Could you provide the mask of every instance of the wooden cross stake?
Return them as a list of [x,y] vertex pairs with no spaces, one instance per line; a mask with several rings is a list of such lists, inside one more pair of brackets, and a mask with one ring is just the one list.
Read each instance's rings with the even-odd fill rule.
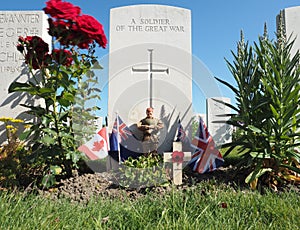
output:
[[191,152],[182,152],[182,143],[180,142],[173,142],[173,152],[168,152],[164,153],[164,162],[172,162],[173,164],[173,182],[175,185],[179,185],[182,184],[182,163],[189,161],[190,161],[191,157]]

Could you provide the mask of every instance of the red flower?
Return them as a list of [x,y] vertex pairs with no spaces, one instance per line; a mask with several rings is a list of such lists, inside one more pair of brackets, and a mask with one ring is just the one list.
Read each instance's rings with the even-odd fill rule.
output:
[[[79,31],[80,31],[87,36],[85,40],[88,42],[90,40],[95,40],[101,47],[105,48],[107,43],[107,39],[104,32],[102,24],[101,24],[93,17],[89,15],[82,15],[78,17],[76,21],[78,26]],[[85,42],[84,40],[82,41]]]
[[18,45],[18,50],[21,51],[20,47],[26,48],[25,63],[27,64],[31,64],[33,69],[39,69],[44,66],[48,66],[49,53],[48,55],[49,50],[49,46],[45,41],[44,43],[43,39],[37,36],[28,36],[24,38],[20,36],[19,41],[21,44]]
[[55,61],[56,61],[60,64],[67,66],[70,66],[71,65],[73,61],[72,54],[70,51],[62,49],[54,49],[52,53],[52,55]]
[[59,20],[55,21],[51,18],[48,19],[49,27],[49,35],[57,37],[60,37],[66,35],[66,34],[70,28],[72,24],[71,22],[66,22],[62,20]]
[[226,202],[223,202],[219,205],[223,208],[227,208],[228,206]]
[[61,0],[48,0],[50,1],[46,2],[46,7],[43,9],[46,14],[50,14],[53,18],[68,20],[75,20],[77,16],[81,13],[81,11],[80,7],[74,5],[68,2],[64,2]]
[[17,50],[22,53],[23,53],[24,49],[24,45],[20,44],[17,45]]
[[172,162],[175,163],[183,163],[184,155],[184,153],[183,152],[175,151],[172,153]]
[[103,27],[94,17],[87,15],[80,15],[80,8],[74,6],[70,3],[66,2],[62,2],[62,0],[48,0],[46,9],[44,8],[45,13],[50,14],[53,18],[48,19],[49,23],[49,34],[57,38],[59,42],[63,45],[76,45],[82,49],[88,49],[91,43],[95,42],[99,44],[101,47],[105,48],[107,43],[107,39],[104,32]]

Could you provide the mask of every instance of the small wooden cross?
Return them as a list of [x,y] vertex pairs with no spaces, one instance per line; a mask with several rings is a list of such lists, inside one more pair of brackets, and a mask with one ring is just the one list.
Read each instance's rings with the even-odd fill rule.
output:
[[173,142],[173,152],[168,152],[164,153],[164,162],[172,162],[173,164],[173,182],[175,185],[179,185],[182,184],[182,163],[185,162],[190,161],[191,157],[191,152],[182,152],[182,143],[180,142]]

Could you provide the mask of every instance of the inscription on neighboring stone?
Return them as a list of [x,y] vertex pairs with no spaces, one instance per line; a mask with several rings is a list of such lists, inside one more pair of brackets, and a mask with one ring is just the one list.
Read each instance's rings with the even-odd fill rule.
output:
[[20,64],[24,61],[23,60],[21,53],[16,50],[16,46],[17,42],[19,36],[35,35],[40,36],[42,35],[42,27],[39,25],[42,23],[43,17],[40,12],[6,12],[0,11],[0,49],[1,47],[0,56],[0,73],[13,73],[17,72],[21,73],[22,68]]
[[[28,72],[25,68],[22,54],[16,49],[16,47],[19,36],[40,36],[51,46],[51,38],[48,34],[47,30],[48,26],[47,17],[43,11],[0,11],[0,82],[1,80],[0,89],[0,117],[4,116],[17,118],[26,109],[19,105],[29,99],[29,98],[19,94],[8,94],[9,85],[16,79],[20,82],[25,82],[28,78]],[[3,133],[4,127],[0,125],[0,144],[4,138],[1,138]]]

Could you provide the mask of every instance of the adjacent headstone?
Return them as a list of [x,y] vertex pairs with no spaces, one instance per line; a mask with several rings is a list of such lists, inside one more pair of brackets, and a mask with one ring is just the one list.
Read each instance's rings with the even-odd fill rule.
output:
[[182,143],[180,142],[173,142],[173,152],[169,153],[168,152],[164,153],[164,162],[169,162],[173,163],[172,174],[173,183],[176,185],[178,185],[182,184],[182,177],[183,163],[187,162],[191,160],[191,152],[182,152]]
[[[111,130],[117,112],[130,128],[138,133],[135,134],[139,136],[138,132],[135,128],[135,124],[140,120],[146,116],[145,112],[147,107],[154,107],[154,116],[160,118],[165,126],[160,135],[160,139],[159,152],[170,151],[176,132],[178,119],[186,129],[191,122],[192,114],[192,68],[191,45],[191,14],[190,10],[182,8],[164,5],[134,5],[111,9],[110,16],[110,31],[109,72],[108,113],[109,129]],[[191,134],[187,128],[187,135]]]
[[[296,52],[300,50],[300,26],[299,28],[300,20],[300,6],[296,6],[294,7],[286,8],[282,10],[283,16],[284,29],[287,37],[288,39],[291,35],[291,39],[295,39],[295,41],[291,51],[291,56],[295,55]],[[279,25],[279,14],[277,17],[277,29]],[[300,147],[296,147],[297,150],[300,151]],[[297,144],[298,142],[299,144],[300,140],[296,140]],[[300,127],[298,130],[300,131]]]
[[[297,7],[292,7],[284,9],[282,11],[284,27],[284,29],[288,39],[291,35],[292,37],[292,39],[296,39],[293,47],[292,48],[291,54],[293,55],[297,52],[296,51],[300,49],[300,37],[299,39],[300,34],[300,30],[299,26],[300,20],[300,6],[295,6]],[[279,25],[279,14],[277,17],[277,28]]]
[[[0,56],[0,77],[1,81],[0,88],[0,117],[4,116],[6,117],[23,118],[21,115],[26,109],[19,104],[26,102],[24,101],[30,102],[32,98],[16,93],[8,94],[8,88],[11,83],[16,80],[22,82],[27,80],[29,76],[28,71],[25,67],[23,57],[19,51],[17,51],[16,46],[19,36],[25,36],[29,35],[32,36],[36,35],[42,37],[50,46],[51,42],[51,38],[47,32],[48,25],[47,18],[43,11],[0,11],[0,49],[1,47]],[[0,144],[3,140],[4,133],[3,132],[4,128],[2,124],[0,127]]]
[[231,109],[223,103],[227,103],[230,104],[231,102],[230,98],[220,97],[216,97],[214,98],[208,98],[207,101],[207,124],[208,130],[213,138],[217,146],[227,143],[232,141],[232,126],[231,126],[225,123],[230,117],[225,115],[231,114]]

